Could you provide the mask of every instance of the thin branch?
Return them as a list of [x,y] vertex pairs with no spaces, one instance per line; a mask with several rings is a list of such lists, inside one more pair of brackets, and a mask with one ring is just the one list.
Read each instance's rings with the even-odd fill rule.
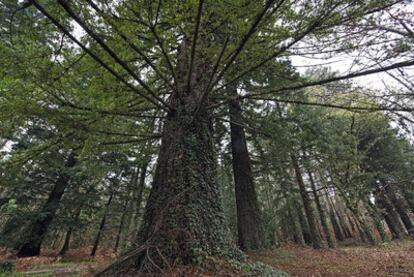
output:
[[313,31],[318,25],[319,27],[320,21],[318,20],[317,19],[314,23],[309,26],[308,27],[305,31],[293,39],[293,41],[284,46],[282,46],[279,50],[275,52],[270,56],[265,59],[259,63],[249,68],[238,75],[229,81],[215,89],[215,91],[217,91],[238,80],[257,69],[263,66],[267,63],[275,58],[284,52],[304,38],[307,35]]
[[133,77],[148,93],[165,107],[172,111],[172,108],[159,97],[152,90],[125,62],[111,49],[109,47],[100,37],[85,24],[77,14],[73,11],[65,0],[58,0],[58,2],[69,15],[73,19],[101,46],[113,59]]
[[251,93],[244,95],[236,97],[229,98],[219,103],[216,103],[208,108],[214,108],[222,105],[227,103],[232,100],[237,100],[249,98],[253,98],[264,95],[276,93],[284,91],[296,90],[314,86],[322,85],[333,82],[345,80],[377,73],[410,66],[414,66],[414,60],[407,60],[409,61],[400,62],[392,64],[388,66],[363,71],[355,72],[340,76],[330,78],[301,84],[293,86],[288,86],[262,92],[255,93]]
[[252,23],[250,28],[247,32],[243,37],[234,51],[231,55],[228,62],[225,65],[223,69],[218,75],[214,82],[213,81],[212,87],[214,87],[220,80],[233,63],[237,57],[241,52],[246,44],[253,34],[255,34],[257,27],[270,7],[273,3],[275,1],[271,0],[267,0],[265,4],[257,15]]
[[210,76],[209,81],[205,89],[202,94],[198,104],[194,112],[194,115],[196,115],[200,109],[204,102],[207,96],[213,80],[215,73],[216,73],[223,56],[225,51],[227,47],[228,41],[229,41],[228,37],[227,37],[223,45],[222,49],[216,62],[213,68],[212,72]]
[[310,102],[298,100],[279,99],[277,98],[250,98],[253,100],[261,100],[278,102],[283,103],[297,104],[302,105],[317,106],[329,108],[340,109],[351,111],[362,111],[373,112],[380,111],[403,112],[413,112],[414,108],[409,108],[405,107],[399,108],[392,108],[383,106],[373,107],[366,107],[348,106],[333,104],[322,103],[314,102]]
[[167,65],[173,77],[175,86],[176,86],[176,91],[178,91],[178,79],[176,73],[174,69],[173,63],[172,63],[166,50],[160,37],[158,35],[156,31],[155,26],[150,26],[150,28],[151,32],[156,40],[157,43],[160,48],[162,54],[166,60]]
[[115,141],[104,141],[99,144],[101,145],[108,145],[125,144],[131,144],[148,141],[149,140],[159,139],[161,137],[157,135],[157,136],[143,138],[127,140],[119,141],[121,140]]
[[123,34],[112,20],[106,16],[104,12],[91,0],[88,0],[89,5],[98,13],[104,18],[108,21],[111,26],[118,34],[128,45],[128,46],[140,55],[144,60],[154,71],[166,84],[170,86],[170,88],[174,90],[171,84],[166,77],[156,66],[132,41],[127,38],[125,34]]
[[103,67],[118,80],[120,81],[136,93],[146,99],[153,104],[159,108],[165,110],[167,109],[149,97],[144,94],[134,86],[127,81],[118,73],[111,68],[104,62],[94,53],[84,45],[77,39],[61,24],[52,16],[35,0],[31,0],[35,7],[44,15],[59,29],[64,33],[84,51]]

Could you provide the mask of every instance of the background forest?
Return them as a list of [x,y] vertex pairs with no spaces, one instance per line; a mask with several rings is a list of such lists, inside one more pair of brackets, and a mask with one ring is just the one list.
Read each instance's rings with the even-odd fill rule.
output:
[[[72,251],[83,257],[108,253],[117,262],[94,273],[100,276],[137,276],[142,272],[156,276],[176,266],[196,265],[212,272],[211,264],[227,269],[237,275],[262,276],[284,276],[282,272],[246,261],[243,252],[260,254],[265,248],[279,253],[279,247],[292,244],[319,249],[337,249],[347,245],[381,245],[392,240],[414,239],[414,173],[413,122],[414,8],[411,1],[339,1],[331,0],[297,1],[284,0],[248,1],[244,0],[224,1],[34,1],[1,0],[0,5],[0,251],[0,268],[8,269],[11,259],[46,255],[65,257]],[[378,86],[368,86],[368,75]]]

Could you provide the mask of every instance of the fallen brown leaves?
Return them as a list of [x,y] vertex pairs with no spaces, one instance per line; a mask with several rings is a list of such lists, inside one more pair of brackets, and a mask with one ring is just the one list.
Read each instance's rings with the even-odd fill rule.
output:
[[356,276],[361,277],[376,276],[380,277],[397,276],[414,276],[414,241],[404,240],[406,241],[395,241],[376,246],[347,246],[332,250],[316,250],[306,247],[302,247],[292,244],[285,245],[280,248],[252,253],[249,254],[251,259],[257,261],[261,261],[289,273],[293,276],[305,277],[334,276]]
[[15,260],[15,264],[14,269],[18,271],[23,271],[30,270],[36,268],[45,268],[49,264],[51,268],[57,264],[65,263],[69,264],[84,263],[88,263],[92,264],[104,262],[114,258],[117,256],[112,249],[102,249],[98,250],[95,257],[90,257],[90,247],[85,247],[83,248],[71,249],[63,256],[59,256],[57,251],[42,251],[41,256],[33,257],[22,258],[18,258],[12,253],[3,249],[0,249],[0,260],[9,259]]
[[[309,247],[302,247],[292,244],[288,244],[276,249],[248,253],[251,261],[260,261],[296,276],[302,277],[337,276],[349,277],[353,276],[364,277],[414,276],[414,241],[406,240],[402,241],[395,241],[376,246],[343,246],[333,250],[324,249],[320,250],[315,250]],[[49,270],[56,273],[64,270],[68,272],[82,269],[86,275],[90,275],[96,267],[116,258],[116,254],[109,250],[101,249],[94,259],[89,256],[90,248],[71,249],[64,257],[60,257],[54,252],[45,251],[40,257],[22,258],[16,260],[16,267],[17,271]],[[243,274],[225,261],[215,260],[202,268],[191,266],[179,266],[165,272],[162,276],[175,277],[188,276],[211,277],[234,277],[239,276]],[[10,253],[0,252],[0,259],[13,258]],[[159,273],[153,276],[161,276]],[[68,263],[65,268],[64,263]]]

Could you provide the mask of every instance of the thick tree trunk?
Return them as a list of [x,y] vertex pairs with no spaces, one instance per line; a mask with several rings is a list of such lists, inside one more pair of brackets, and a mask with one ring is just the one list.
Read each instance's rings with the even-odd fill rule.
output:
[[97,234],[95,238],[92,250],[90,256],[95,256],[100,242],[100,239],[106,223],[106,220],[109,209],[109,207],[112,201],[114,192],[112,192],[105,206],[104,214],[101,220]]
[[[232,161],[235,186],[237,213],[238,244],[242,250],[246,250],[259,249],[264,245],[263,240],[264,237],[260,217],[260,212],[252,174],[251,163],[246,143],[245,132],[241,124],[243,123],[240,104],[236,101],[231,101],[229,108],[231,133]],[[234,87],[232,94],[237,96],[237,92]]]
[[291,159],[295,174],[297,183],[298,184],[303,203],[311,234],[312,244],[315,249],[322,248],[323,244],[319,233],[317,227],[317,223],[312,205],[311,206],[311,201],[305,187],[300,169],[299,164],[295,156],[291,153]]
[[192,120],[190,115],[184,116],[174,115],[165,124],[164,134],[154,179],[153,187],[149,197],[138,239],[142,244],[149,240],[159,246],[165,257],[177,259],[184,264],[194,262],[198,255],[198,251],[217,255],[228,247],[228,235],[225,229],[224,216],[221,205],[218,187],[216,179],[216,165],[210,123],[206,115]]
[[[48,228],[54,217],[59,207],[60,201],[63,195],[65,190],[69,183],[70,177],[66,173],[62,173],[58,178],[45,204],[42,209],[39,213],[40,216],[29,226],[27,234],[28,239],[22,246],[19,250],[17,254],[18,257],[23,257],[36,256],[40,254],[41,245],[44,238],[47,232]],[[74,152],[71,152],[65,163],[65,168],[70,168],[74,166],[76,162]]]
[[[173,264],[188,264],[197,262],[204,256],[221,256],[229,254],[231,249],[235,249],[230,242],[220,198],[218,184],[216,180],[216,161],[210,120],[208,114],[202,112],[194,119],[193,114],[178,111],[169,115],[164,125],[162,141],[151,191],[147,202],[143,219],[138,236],[138,243],[139,247],[130,252],[127,258],[122,259],[102,273],[111,276],[118,274],[118,276],[139,270],[143,264],[146,271],[156,270],[154,263],[161,269]],[[150,257],[152,263],[145,263],[146,257]]]
[[[205,109],[211,104],[206,96],[210,83],[211,61],[205,60],[206,55],[198,51],[191,53],[191,42],[184,38],[180,46],[176,71],[177,75],[177,90],[170,95],[168,113],[163,123],[163,131],[158,159],[151,189],[136,242],[138,246],[123,258],[99,274],[113,276],[122,276],[136,273],[141,270],[153,273],[173,265],[198,263],[206,256],[223,256],[227,257],[231,254],[239,253],[230,242],[230,235],[226,227],[224,214],[217,181],[216,160],[212,130],[211,110]],[[198,42],[199,50],[204,49],[202,45],[207,38],[200,38]]]

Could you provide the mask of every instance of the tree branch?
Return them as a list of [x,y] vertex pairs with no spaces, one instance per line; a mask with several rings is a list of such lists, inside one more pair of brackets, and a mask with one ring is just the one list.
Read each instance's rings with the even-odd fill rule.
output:
[[169,105],[164,102],[164,100],[157,96],[152,90],[125,62],[111,49],[109,47],[106,43],[81,20],[79,16],[75,14],[73,10],[69,7],[68,3],[64,0],[57,0],[58,2],[69,15],[73,19],[101,46],[113,59],[133,77],[150,95],[165,107],[172,111],[172,109]]
[[52,16],[35,0],[31,0],[35,7],[55,25],[59,29],[64,33],[84,51],[103,67],[118,80],[124,84],[128,87],[134,92],[146,99],[157,107],[162,109],[168,111],[167,109],[149,97],[144,94],[134,86],[124,79],[120,74],[115,71],[104,62],[94,53],[90,50],[77,39],[61,24]]

